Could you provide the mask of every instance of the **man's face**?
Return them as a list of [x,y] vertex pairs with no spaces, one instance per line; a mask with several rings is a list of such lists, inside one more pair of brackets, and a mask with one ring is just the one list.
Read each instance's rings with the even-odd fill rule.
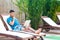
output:
[[12,17],[16,16],[15,15],[14,12],[11,12],[10,15]]

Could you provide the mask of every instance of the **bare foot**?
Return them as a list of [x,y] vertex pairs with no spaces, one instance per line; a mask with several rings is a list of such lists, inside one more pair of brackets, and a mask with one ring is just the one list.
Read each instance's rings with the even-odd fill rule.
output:
[[41,33],[41,29],[39,29],[34,32],[37,34]]

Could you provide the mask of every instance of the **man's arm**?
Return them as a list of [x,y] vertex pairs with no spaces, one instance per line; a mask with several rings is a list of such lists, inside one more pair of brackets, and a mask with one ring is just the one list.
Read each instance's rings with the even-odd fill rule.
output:
[[8,24],[13,25],[14,23],[14,19],[12,19],[8,18],[7,21]]

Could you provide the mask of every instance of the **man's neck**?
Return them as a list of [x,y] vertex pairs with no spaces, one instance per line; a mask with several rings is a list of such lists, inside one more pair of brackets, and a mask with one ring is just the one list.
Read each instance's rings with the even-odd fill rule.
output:
[[14,18],[12,16],[9,17]]

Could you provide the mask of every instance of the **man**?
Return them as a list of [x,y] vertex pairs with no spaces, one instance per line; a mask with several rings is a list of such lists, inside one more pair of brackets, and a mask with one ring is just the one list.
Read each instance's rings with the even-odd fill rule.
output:
[[21,25],[17,19],[16,17],[15,19],[15,14],[14,13],[15,11],[14,10],[10,10],[9,13],[10,13],[10,17],[7,19],[7,23],[11,26],[12,30],[17,31],[21,31],[22,30],[27,31],[28,30],[32,31],[37,34],[39,34],[41,32],[41,28],[39,28],[39,29],[35,31],[34,29],[30,27],[30,24],[29,27],[25,28]]

